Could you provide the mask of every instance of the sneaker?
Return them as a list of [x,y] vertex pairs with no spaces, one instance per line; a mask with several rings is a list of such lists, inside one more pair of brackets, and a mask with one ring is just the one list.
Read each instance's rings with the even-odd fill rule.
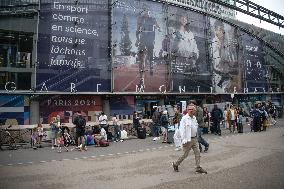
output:
[[55,149],[53,145],[51,149],[54,150]]
[[153,141],[156,141],[157,139],[157,137],[155,137],[154,136]]
[[207,147],[206,146],[204,151],[205,153],[208,152],[209,147],[209,143]]
[[197,167],[196,169],[196,173],[203,174],[207,174],[207,171],[205,170],[201,167]]
[[180,151],[181,149],[182,148],[179,147],[175,148],[175,151]]
[[274,125],[276,125],[277,121],[275,120],[273,124]]
[[172,161],[172,165],[175,172],[179,172],[178,167],[178,165],[177,165],[173,162]]

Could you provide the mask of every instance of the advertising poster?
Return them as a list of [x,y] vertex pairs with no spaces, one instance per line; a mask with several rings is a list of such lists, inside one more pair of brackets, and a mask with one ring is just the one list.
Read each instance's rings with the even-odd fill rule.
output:
[[167,37],[169,42],[168,49],[171,70],[171,74],[172,90],[175,92],[210,92],[210,86],[211,88],[210,79],[209,64],[206,58],[206,18],[204,15],[177,7],[170,6],[167,13],[168,23],[168,33]]
[[134,105],[135,107],[134,100],[134,96],[114,96],[110,98],[110,111],[112,116],[115,115],[129,115],[133,114],[134,110]]
[[111,77],[109,45],[109,37],[110,33],[109,24],[108,1],[90,1],[84,0],[78,1],[56,0],[58,1],[42,0],[41,5],[39,24],[38,48],[38,60],[36,80],[36,89],[42,91],[79,92],[109,92],[111,87]]
[[244,78],[245,82],[244,83],[244,88],[247,89],[246,92],[263,92],[268,91],[267,83],[267,79],[268,73],[267,67],[264,66],[264,60],[263,47],[261,42],[247,34],[243,33],[241,37],[242,38],[243,52],[243,56]]
[[161,90],[166,91],[168,86],[167,79],[168,72],[165,59],[166,54],[163,54],[162,43],[166,33],[166,28],[164,4],[150,1],[126,0],[121,0],[116,3],[113,9],[112,38],[113,55],[114,55],[113,63],[114,91],[121,92],[157,92]]
[[52,119],[52,117],[57,117],[55,116],[59,115],[62,123],[72,123],[74,118],[74,114],[78,111],[80,111],[85,118],[89,121],[93,122],[97,121],[97,118],[99,114],[102,110],[102,101],[101,96],[87,95],[74,95],[70,96],[66,95],[53,95],[55,96],[50,96],[40,101],[40,113],[41,119],[44,124],[50,123]]
[[236,28],[219,20],[210,17],[210,23],[212,34],[210,43],[211,53],[211,59],[213,71],[212,81],[213,91],[217,93],[233,93],[235,89],[237,91],[242,91],[242,81],[241,83],[242,74],[241,65],[238,60],[238,51],[237,46],[238,42],[236,36],[237,36],[237,32]]

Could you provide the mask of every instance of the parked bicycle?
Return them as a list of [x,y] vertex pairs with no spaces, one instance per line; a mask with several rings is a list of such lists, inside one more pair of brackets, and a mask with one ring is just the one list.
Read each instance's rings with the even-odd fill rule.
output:
[[9,131],[9,127],[10,128],[13,126],[11,125],[9,126],[8,127],[3,129],[4,128],[0,128],[0,150],[8,149],[11,150],[16,150],[18,149],[16,143],[15,139],[11,134]]

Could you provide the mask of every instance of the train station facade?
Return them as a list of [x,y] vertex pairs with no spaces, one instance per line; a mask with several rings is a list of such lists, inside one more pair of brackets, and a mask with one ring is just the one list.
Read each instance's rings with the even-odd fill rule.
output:
[[102,110],[108,115],[118,114],[121,119],[130,119],[133,111],[139,111],[144,118],[150,117],[154,106],[182,104],[190,99],[196,99],[205,104],[228,102],[250,107],[255,101],[271,101],[280,108],[283,104],[284,82],[284,48],[284,39],[281,35],[239,22],[234,17],[234,11],[220,5],[207,2],[206,6],[198,1],[177,1],[121,0],[117,1],[105,0],[96,1],[84,0],[71,1],[67,0],[26,0],[24,1],[4,1],[0,3],[0,111],[0,124],[32,124],[40,122],[48,123],[53,116],[59,115],[64,123],[71,123],[75,111],[82,111],[89,121],[95,121]]

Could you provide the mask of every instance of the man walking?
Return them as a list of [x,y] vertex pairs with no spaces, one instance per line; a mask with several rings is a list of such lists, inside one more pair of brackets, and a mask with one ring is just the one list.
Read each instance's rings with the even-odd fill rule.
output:
[[195,106],[191,105],[187,105],[187,114],[182,117],[180,124],[180,129],[182,140],[182,142],[184,153],[177,161],[172,163],[172,164],[174,171],[178,172],[179,170],[178,168],[182,161],[188,156],[190,149],[193,149],[195,155],[196,167],[196,173],[203,173],[207,174],[207,170],[206,172],[201,166],[200,168],[200,153],[198,149],[197,132],[198,125],[195,115],[194,117]]
[[203,109],[199,106],[198,106],[196,101],[194,100],[192,100],[188,103],[190,104],[194,106],[195,106],[196,110],[194,113],[194,114],[196,117],[197,122],[198,124],[198,128],[197,132],[199,147],[201,153],[202,151],[202,144],[205,147],[204,152],[207,152],[209,148],[209,144],[208,143],[202,136],[202,131],[204,126],[205,126],[203,114]]

